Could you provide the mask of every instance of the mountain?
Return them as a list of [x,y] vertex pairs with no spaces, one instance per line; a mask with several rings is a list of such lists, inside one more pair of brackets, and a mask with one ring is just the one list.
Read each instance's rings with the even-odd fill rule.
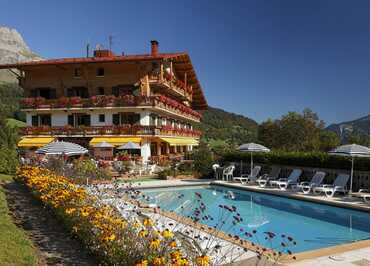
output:
[[203,137],[206,141],[215,140],[220,140],[235,144],[245,143],[248,142],[255,141],[257,137],[257,132],[258,124],[253,120],[244,116],[228,112],[221,109],[212,107],[208,107],[208,108],[203,114],[202,124],[201,122],[200,128],[203,132]]
[[[43,59],[33,52],[31,50],[24,41],[23,37],[19,34],[17,30],[4,26],[0,26],[0,64],[4,64],[15,63],[25,61],[31,61],[38,60]],[[13,74],[6,70],[0,70],[0,81],[5,82],[16,82],[17,80]]]
[[354,120],[351,121],[334,124],[328,126],[327,129],[335,132],[339,135],[342,140],[346,140],[351,135],[360,135],[370,136],[370,115]]

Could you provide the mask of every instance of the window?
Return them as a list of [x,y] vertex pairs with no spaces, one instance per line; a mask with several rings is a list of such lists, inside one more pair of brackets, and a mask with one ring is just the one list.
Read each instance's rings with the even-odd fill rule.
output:
[[103,77],[105,73],[104,68],[97,68],[96,75],[98,77]]
[[51,126],[51,116],[50,114],[46,114],[44,115],[40,115],[39,118],[40,126]]
[[91,125],[90,116],[91,115],[83,114],[76,114],[76,118],[75,121],[76,119],[75,123],[76,121],[76,126],[89,126]]
[[131,125],[140,123],[140,114],[132,113],[120,113],[116,114],[113,114],[112,121],[114,125],[120,125],[129,124]]
[[31,121],[32,125],[33,126],[38,126],[38,117],[39,116],[35,115],[33,116],[32,117],[32,123]]
[[75,97],[88,98],[89,96],[88,89],[85,87],[72,87],[67,89],[67,97]]
[[115,125],[119,125],[120,123],[120,114],[113,114],[112,119],[112,123]]
[[74,125],[74,115],[68,115],[68,125],[73,127]]
[[97,94],[100,95],[104,95],[105,93],[104,87],[98,87],[97,90]]
[[33,115],[31,119],[31,124],[36,127],[39,126],[51,126],[51,115],[49,114],[42,114],[40,115]]
[[81,68],[75,68],[74,71],[74,77],[77,78],[81,77]]
[[38,96],[46,99],[56,99],[56,89],[48,88],[39,88],[37,89],[38,91]]
[[104,121],[105,123],[105,114],[99,114],[99,122],[103,123]]
[[68,125],[73,126],[90,126],[91,124],[91,122],[90,115],[85,114],[81,113],[76,113],[78,114],[74,114],[68,115]]

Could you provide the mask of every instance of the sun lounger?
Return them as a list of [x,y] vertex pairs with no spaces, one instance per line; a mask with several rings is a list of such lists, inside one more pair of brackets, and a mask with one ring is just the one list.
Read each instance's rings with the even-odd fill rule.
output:
[[324,193],[325,193],[325,195],[329,197],[333,197],[336,193],[341,193],[345,194],[347,191],[346,186],[349,179],[349,175],[347,174],[339,174],[332,185],[328,184],[325,184],[314,188],[313,191],[315,194]]
[[270,184],[278,186],[281,190],[285,190],[291,187],[296,187],[296,186],[298,183],[298,181],[302,173],[302,170],[300,169],[294,169],[287,178],[281,178],[276,181],[270,181]]
[[364,202],[369,203],[370,203],[370,191],[366,189],[360,189],[359,191],[351,194],[354,197],[361,198]]
[[326,175],[326,173],[318,170],[312,178],[310,182],[301,182],[297,187],[301,189],[304,194],[309,194],[315,187],[319,187],[323,181]]
[[256,181],[260,187],[265,187],[270,184],[269,183],[270,181],[277,180],[279,176],[281,169],[282,168],[278,167],[273,166],[271,170],[270,174],[265,174],[263,175]]
[[251,174],[246,176],[236,177],[233,178],[234,181],[239,181],[243,184],[256,182],[258,178],[259,174],[261,170],[261,166],[255,166],[252,170]]

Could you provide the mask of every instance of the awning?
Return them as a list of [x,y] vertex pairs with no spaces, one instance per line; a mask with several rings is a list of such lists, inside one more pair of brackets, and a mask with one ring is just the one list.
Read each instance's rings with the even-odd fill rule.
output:
[[190,145],[195,146],[199,145],[199,141],[197,139],[193,138],[177,138],[161,137],[160,139],[170,144],[170,146],[183,146]]
[[18,147],[42,147],[46,145],[55,140],[55,138],[51,137],[24,137],[26,138],[22,138],[18,143]]
[[139,137],[95,137],[94,139],[93,137],[89,143],[90,146],[94,146],[104,141],[114,146],[118,146],[131,142],[135,143],[140,144],[141,140],[141,138]]

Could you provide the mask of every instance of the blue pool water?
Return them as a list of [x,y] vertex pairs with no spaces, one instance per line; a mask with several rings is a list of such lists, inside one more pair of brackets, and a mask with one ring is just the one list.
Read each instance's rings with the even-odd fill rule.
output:
[[[289,247],[292,252],[299,252],[317,249],[366,239],[370,239],[370,213],[335,207],[265,194],[217,186],[193,187],[147,189],[142,191],[145,196],[149,196],[146,200],[159,206],[165,210],[174,211],[184,216],[189,216],[199,204],[196,192],[201,194],[201,202],[205,203],[206,209],[202,216],[210,215],[210,217],[198,221],[209,226],[215,226],[219,220],[225,220],[226,224],[222,226],[221,230],[234,235],[238,235],[242,238],[256,242],[261,245],[283,251],[280,246],[281,240],[287,241],[281,238],[282,234],[293,237],[297,244]],[[220,208],[219,205],[235,206],[237,211],[233,215],[239,213],[243,220],[237,226],[232,225],[233,218],[227,214],[228,212]],[[273,241],[265,239],[265,232],[272,232],[280,237],[275,237]],[[236,195],[234,199],[226,198],[224,194],[231,190]],[[256,230],[253,237],[246,236],[244,232],[252,232]]]

